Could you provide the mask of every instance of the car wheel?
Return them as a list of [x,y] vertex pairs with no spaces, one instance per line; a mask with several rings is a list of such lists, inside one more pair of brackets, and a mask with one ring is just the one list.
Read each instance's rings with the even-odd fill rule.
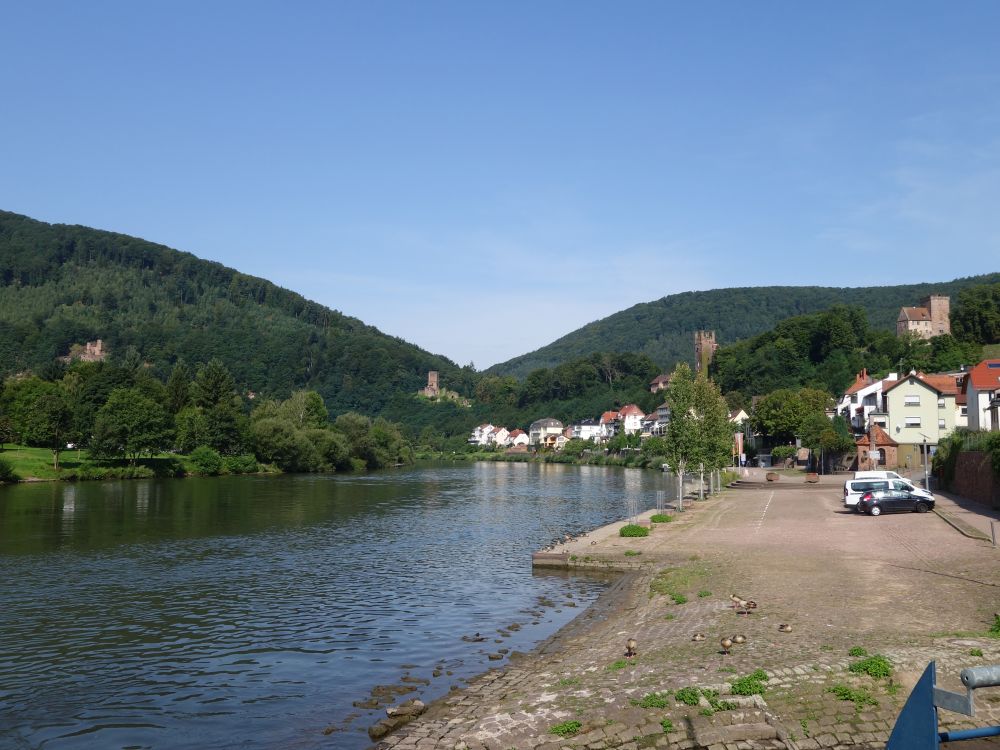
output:
[[928,505],[923,502],[917,502],[915,506],[915,511],[918,513],[926,513],[929,509]]
[[881,507],[877,505],[871,507],[870,511],[869,511],[872,516],[877,516],[881,514]]

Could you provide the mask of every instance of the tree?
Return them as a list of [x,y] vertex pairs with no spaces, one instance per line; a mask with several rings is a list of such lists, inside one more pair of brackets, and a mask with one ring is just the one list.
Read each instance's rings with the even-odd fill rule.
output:
[[1000,343],[1000,283],[972,286],[959,292],[956,305],[950,316],[953,335],[960,341],[977,343],[983,345]]
[[170,413],[176,415],[189,405],[191,394],[191,369],[183,360],[178,360],[175,364],[166,383],[167,399],[166,406]]
[[229,371],[219,358],[214,358],[199,368],[191,389],[192,398],[195,405],[206,409],[231,402],[236,391],[235,381]]
[[4,390],[4,407],[13,428],[22,441],[28,445],[47,448],[52,451],[54,470],[59,471],[59,454],[64,448],[72,427],[72,415],[65,392],[59,385],[33,377],[9,382]]
[[172,438],[169,417],[161,404],[146,397],[137,388],[114,390],[105,405],[97,413],[94,435],[91,441],[91,451],[98,456],[109,457],[116,456],[125,457],[133,466],[139,457],[145,454],[151,455],[168,447]]
[[688,363],[682,362],[674,368],[666,395],[666,400],[671,410],[671,417],[665,437],[666,449],[665,456],[672,471],[678,474],[685,472],[690,462],[699,460],[700,446],[699,426],[694,411],[694,380]]
[[292,393],[291,397],[282,403],[279,408],[279,415],[300,429],[313,428],[325,428],[329,422],[329,415],[322,398],[316,391],[299,390]]
[[698,424],[699,445],[696,458],[709,470],[719,469],[730,464],[732,459],[733,439],[733,428],[730,422],[727,405],[717,385],[709,379],[704,373],[700,373],[693,383],[692,404]]

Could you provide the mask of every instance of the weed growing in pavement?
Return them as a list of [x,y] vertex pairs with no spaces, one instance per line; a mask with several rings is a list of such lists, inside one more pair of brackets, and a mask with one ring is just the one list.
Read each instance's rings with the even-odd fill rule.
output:
[[800,724],[804,734],[804,738],[809,738],[810,734],[808,725],[808,721],[805,719],[800,720]]
[[677,701],[690,706],[698,705],[701,695],[701,691],[695,687],[686,687],[676,691],[675,696],[674,696]]
[[680,605],[686,603],[688,600],[686,596],[682,594],[678,593],[671,593],[670,596],[676,605]]
[[719,692],[718,690],[706,689],[701,690],[702,695],[707,699],[713,711],[724,711],[736,709],[738,704],[728,701],[720,701],[718,698]]
[[581,722],[573,720],[571,720],[553,726],[549,728],[549,733],[565,738],[572,736],[578,733],[582,726]]
[[731,691],[733,695],[749,696],[752,695],[763,695],[767,687],[763,684],[767,679],[767,674],[763,669],[758,669],[750,674],[735,680],[731,683]]
[[607,667],[607,671],[617,671],[631,666],[635,666],[636,662],[632,660],[626,660],[622,659],[614,662]]
[[645,527],[635,524],[627,524],[620,528],[619,537],[647,537],[649,534],[649,529]]
[[653,514],[650,518],[651,523],[668,523],[674,520],[673,516],[666,514],[658,513],[660,514]]
[[666,734],[673,730],[673,722],[668,718],[664,718],[666,719],[661,720],[660,724]]
[[849,671],[858,674],[866,674],[871,677],[877,679],[891,676],[892,672],[892,664],[887,658],[881,655],[875,655],[854,663],[849,666]]
[[852,688],[842,684],[838,684],[827,688],[827,692],[833,693],[837,697],[842,700],[853,702],[855,706],[856,711],[860,711],[864,706],[877,706],[878,702],[875,698],[871,696],[867,689],[861,688]]
[[853,657],[865,657],[869,655],[866,649],[862,647],[853,647],[849,650],[848,654]]
[[570,555],[569,560],[571,561],[575,561],[578,559],[577,555],[573,554],[575,555]]
[[716,671],[723,673],[734,673],[737,671],[735,667],[729,666],[723,666]]
[[641,555],[642,553],[641,551],[627,550],[623,553],[627,557],[632,557]]
[[663,618],[667,621],[670,621],[676,619],[676,615],[672,614],[668,614]]
[[994,614],[994,621],[989,630],[988,633],[989,636],[995,638],[1000,638],[1000,614]]
[[641,700],[631,702],[636,705],[642,708],[667,708],[669,704],[670,692],[656,692],[645,695]]
[[897,695],[900,689],[900,685],[893,681],[891,677],[886,687],[886,693],[891,696]]
[[976,648],[972,648],[969,652],[970,656],[982,657],[983,653],[982,649]]
[[698,598],[703,598],[708,597],[712,595],[711,591],[704,590],[700,590],[698,593]]
[[709,717],[714,714],[714,710],[709,707],[705,708],[702,708],[699,712],[700,715]]
[[561,687],[565,687],[580,684],[580,679],[576,677],[567,678],[561,679],[557,682],[557,686]]

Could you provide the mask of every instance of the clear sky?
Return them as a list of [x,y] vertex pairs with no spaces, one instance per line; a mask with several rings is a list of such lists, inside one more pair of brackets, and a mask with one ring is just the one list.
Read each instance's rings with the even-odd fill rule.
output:
[[432,351],[481,368],[537,348],[595,319],[679,291],[766,284],[876,285],[940,280],[1000,270],[1000,2],[544,2],[383,2],[133,2],[4,2],[0,23],[0,207],[50,222],[75,223],[137,235],[266,278]]

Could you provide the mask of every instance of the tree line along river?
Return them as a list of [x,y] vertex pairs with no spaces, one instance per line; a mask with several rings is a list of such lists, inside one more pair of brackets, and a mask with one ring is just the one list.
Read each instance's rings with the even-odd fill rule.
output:
[[[649,508],[668,482],[655,471],[539,464],[479,463],[422,466],[361,476],[310,475],[14,485],[0,490],[0,747],[49,748],[368,747],[367,727],[384,715],[385,703],[416,697],[428,701],[493,665],[489,653],[529,650],[588,606],[608,582],[595,578],[531,572],[530,553],[567,534],[583,531],[626,517],[630,498]],[[376,701],[371,692],[379,686],[401,686],[412,691]]]

